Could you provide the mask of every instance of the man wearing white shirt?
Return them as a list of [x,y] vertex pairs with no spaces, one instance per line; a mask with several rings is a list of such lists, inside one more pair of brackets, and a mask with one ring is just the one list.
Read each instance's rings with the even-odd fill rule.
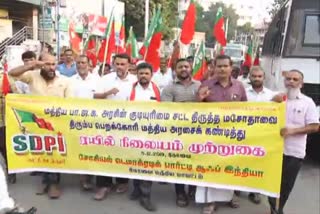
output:
[[[121,100],[128,100],[132,89],[133,84],[137,81],[137,77],[131,74],[129,74],[128,70],[130,62],[130,57],[126,54],[117,54],[114,59],[114,63],[116,71],[106,75],[101,78],[98,92],[94,94],[94,98],[98,99]],[[96,184],[98,188],[94,197],[95,200],[103,200],[112,189],[112,177],[97,176]],[[116,178],[117,183],[118,183],[116,191],[118,193],[125,193],[128,189],[128,179],[120,178]]]
[[115,56],[115,60],[114,62],[116,71],[106,75],[102,77],[98,87],[98,92],[94,94],[94,98],[98,99],[121,100],[127,100],[131,91],[132,84],[136,82],[137,81],[137,77],[136,76],[129,73],[128,70],[130,63],[130,57],[126,54],[119,54]]
[[[267,88],[262,84],[264,84],[265,74],[262,68],[258,66],[253,66],[255,67],[252,67],[249,74],[250,86],[251,87],[246,88],[246,92],[248,101],[251,102],[267,102],[272,101],[276,93]],[[260,194],[256,193],[249,193],[248,197],[250,201],[251,201],[256,204],[260,204],[261,202]]]
[[[160,102],[160,91],[155,83],[154,84],[151,80],[153,74],[153,70],[151,65],[147,63],[142,63],[137,66],[137,72],[138,82],[133,84],[129,99],[131,101],[155,101]],[[131,200],[140,200],[140,205],[148,211],[155,211],[156,209],[151,202],[151,190],[152,182],[150,181],[138,180],[134,180],[133,185],[134,183],[134,189],[130,197]]]
[[168,85],[173,82],[172,70],[171,69],[167,67],[167,62],[166,58],[161,58],[160,65],[160,71],[156,72],[153,76],[152,80],[159,88],[161,92],[167,85]]
[[[99,77],[89,72],[89,58],[85,55],[79,55],[81,56],[77,57],[76,62],[77,74],[71,77],[72,83],[72,88],[73,96],[79,98],[85,98],[92,99],[97,87]],[[80,178],[80,182],[82,189],[87,191],[92,189],[93,188],[91,180],[91,176],[87,175],[81,175]]]
[[266,102],[271,101],[276,94],[276,93],[267,88],[263,85],[265,77],[265,74],[262,68],[258,66],[254,66],[253,68],[252,66],[249,76],[249,78],[251,85],[250,87],[246,88],[247,97],[248,101],[262,102]]
[[97,76],[89,72],[89,64],[88,57],[85,55],[81,55],[76,59],[77,73],[77,74],[71,77],[73,85],[73,95],[74,97],[85,98],[93,98],[93,96],[97,89],[97,85],[99,80]]
[[238,80],[242,82],[244,87],[247,88],[249,88],[251,86],[250,83],[249,75],[250,69],[248,66],[244,65],[241,69],[242,75],[238,77]]

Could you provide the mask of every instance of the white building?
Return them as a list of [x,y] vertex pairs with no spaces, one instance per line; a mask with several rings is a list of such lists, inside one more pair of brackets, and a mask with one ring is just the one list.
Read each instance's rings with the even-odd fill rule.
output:
[[[236,12],[239,16],[238,25],[239,26],[243,25],[248,22],[253,26],[260,23],[265,19],[269,20],[271,18],[270,17],[267,11],[273,1],[274,0],[242,0],[244,1],[236,0],[197,0],[198,3],[201,4],[204,9],[204,10],[208,10],[211,4],[214,3],[218,2],[222,2],[228,6],[232,5],[231,6],[235,8]],[[179,0],[179,14],[183,14],[187,9],[190,2],[190,0]]]

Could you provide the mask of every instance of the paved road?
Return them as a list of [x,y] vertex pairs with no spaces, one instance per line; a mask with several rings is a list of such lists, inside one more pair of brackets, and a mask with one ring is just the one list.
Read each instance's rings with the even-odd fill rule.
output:
[[[115,193],[111,194],[105,201],[97,202],[92,199],[93,193],[80,191],[79,185],[79,178],[75,175],[66,175],[62,177],[62,182],[64,193],[61,199],[57,200],[48,200],[46,196],[36,196],[34,193],[37,185],[40,181],[40,177],[30,177],[28,174],[18,175],[18,180],[17,184],[9,186],[12,194],[17,200],[27,207],[36,206],[39,214],[128,214],[148,214],[136,202],[128,200],[128,195],[119,195]],[[306,163],[303,167],[298,177],[298,180],[286,208],[286,214],[320,214],[320,168],[319,164],[310,163]],[[153,200],[156,204],[158,209],[157,214],[195,214],[200,213],[200,206],[192,204],[186,209],[176,207],[175,202],[175,197],[173,185],[163,185],[155,184],[153,188]],[[239,199],[241,208],[233,210],[227,207],[221,207],[218,211],[219,214],[269,214],[266,199],[259,205],[253,205],[247,199],[245,194],[242,194]]]

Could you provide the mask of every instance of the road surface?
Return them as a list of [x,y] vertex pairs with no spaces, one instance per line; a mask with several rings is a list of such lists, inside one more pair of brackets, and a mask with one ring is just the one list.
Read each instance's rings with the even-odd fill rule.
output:
[[[110,194],[106,200],[98,202],[92,199],[94,193],[81,191],[79,187],[79,176],[75,175],[64,175],[62,178],[63,194],[60,200],[50,200],[45,196],[39,196],[35,195],[37,184],[40,183],[40,177],[32,177],[27,174],[18,175],[17,183],[9,186],[13,197],[26,207],[37,206],[39,214],[128,214],[145,214],[149,213],[142,209],[136,201],[130,201],[127,194],[120,195],[115,193]],[[285,214],[320,214],[320,168],[319,164],[308,162],[304,165],[298,177],[295,187],[287,204]],[[166,185],[161,185],[154,183],[152,197],[158,209],[156,214],[200,214],[201,206],[192,203],[186,208],[180,208],[176,207],[175,202],[174,186],[170,184]],[[223,206],[219,208],[218,213],[221,214],[269,214],[268,204],[266,199],[259,205],[254,205],[247,200],[246,194],[243,193],[238,199],[241,207],[238,209],[233,209]]]

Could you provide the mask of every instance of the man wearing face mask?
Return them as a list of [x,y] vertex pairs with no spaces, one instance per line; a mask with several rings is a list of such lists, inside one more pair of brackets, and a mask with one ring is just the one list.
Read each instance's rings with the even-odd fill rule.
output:
[[313,100],[300,92],[303,85],[303,79],[304,77],[302,72],[298,70],[290,70],[285,77],[285,83],[287,100],[286,107],[286,127],[282,129],[280,133],[284,138],[285,141],[284,146],[284,151],[282,167],[282,175],[279,206],[277,207],[275,198],[269,198],[269,202],[271,209],[271,214],[283,214],[284,207],[294,186],[296,179],[306,153],[306,144],[307,134],[316,133],[319,129],[319,121],[316,106]]
[[[49,96],[66,97],[71,97],[72,93],[68,79],[61,76],[56,75],[56,60],[54,56],[49,54],[41,54],[39,61],[35,61],[22,66],[20,66],[9,71],[9,75],[18,80],[28,84],[30,89],[30,94],[37,95]],[[43,182],[44,186],[40,190],[38,194],[48,193],[49,198],[56,199],[60,197],[61,193],[59,185],[60,181],[60,174],[56,173],[44,173]]]
[[[164,88],[161,94],[161,102],[197,102],[197,92],[199,88],[201,83],[192,79],[192,73],[191,64],[185,59],[178,59],[176,63],[176,69],[175,71],[177,76],[176,80]],[[185,185],[181,184],[175,184],[176,198],[176,202],[177,206],[182,207],[186,207],[189,203],[189,199],[185,191]],[[189,186],[189,197],[194,199],[195,190],[195,186]]]
[[[101,78],[97,91],[94,95],[95,99],[123,100],[123,101],[127,100],[130,95],[133,84],[137,81],[137,77],[129,73],[128,71],[130,63],[130,57],[126,54],[119,54],[114,56],[114,64],[116,71],[106,75]],[[98,188],[94,196],[94,200],[102,200],[106,198],[108,193],[111,192],[113,183],[112,181],[112,177],[101,176],[97,176],[96,184]],[[122,178],[116,178],[117,186],[116,193],[125,193],[128,189],[128,179]]]

